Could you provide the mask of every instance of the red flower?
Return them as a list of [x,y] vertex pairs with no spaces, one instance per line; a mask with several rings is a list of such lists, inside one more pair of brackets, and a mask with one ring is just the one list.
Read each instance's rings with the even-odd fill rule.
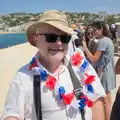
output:
[[52,90],[54,89],[56,82],[56,78],[51,76],[49,76],[46,82],[46,87]]
[[77,53],[73,55],[72,58],[72,64],[76,66],[80,64],[82,59],[83,59],[83,56],[80,55],[80,53]]
[[92,101],[88,99],[86,102],[86,103],[88,107],[92,107],[93,106],[93,102]]
[[79,99],[86,99],[86,100],[85,104],[89,107],[92,107],[93,106],[93,102],[85,95],[83,95],[79,97],[81,98]]
[[94,80],[95,82],[95,76],[94,75],[90,75],[90,77],[89,75],[85,82],[86,85],[91,84]]
[[85,95],[81,95],[80,98],[81,99],[85,98],[87,101],[88,97]]
[[31,64],[29,67],[29,70],[32,70],[33,67],[37,67],[37,63],[33,63],[35,64]]
[[64,93],[62,96],[65,104],[68,105],[71,103],[74,98],[74,94],[72,93],[70,93],[66,95]]

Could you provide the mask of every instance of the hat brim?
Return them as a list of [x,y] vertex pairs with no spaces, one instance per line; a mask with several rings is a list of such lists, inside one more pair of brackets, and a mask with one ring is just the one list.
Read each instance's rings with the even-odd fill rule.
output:
[[75,34],[77,33],[73,31],[73,29],[67,26],[63,25],[56,21],[50,22],[52,21],[48,21],[44,22],[38,22],[31,25],[27,28],[27,38],[31,45],[36,46],[33,39],[33,35],[37,34],[36,33],[36,30],[41,27],[41,25],[45,24],[50,25],[68,34],[73,35],[71,34]]

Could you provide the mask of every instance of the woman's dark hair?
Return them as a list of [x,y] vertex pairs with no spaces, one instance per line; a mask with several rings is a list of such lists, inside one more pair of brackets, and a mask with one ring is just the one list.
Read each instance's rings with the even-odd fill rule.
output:
[[94,21],[92,24],[93,29],[94,27],[98,29],[103,29],[103,32],[102,32],[104,36],[106,36],[110,38],[111,38],[111,36],[110,32],[107,27],[104,21]]

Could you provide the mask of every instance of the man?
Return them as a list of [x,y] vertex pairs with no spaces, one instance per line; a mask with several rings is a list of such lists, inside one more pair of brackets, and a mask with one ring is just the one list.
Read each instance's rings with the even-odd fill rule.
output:
[[[30,44],[38,48],[38,52],[33,58],[31,62],[20,69],[13,79],[11,83],[3,113],[2,119],[7,120],[37,120],[41,115],[43,120],[81,120],[81,111],[85,111],[84,117],[88,120],[92,120],[92,112],[91,114],[92,101],[97,101],[97,99],[105,95],[105,93],[96,74],[94,70],[91,66],[86,60],[82,52],[77,50],[75,51],[71,50],[68,54],[68,44],[71,38],[71,35],[74,34],[73,30],[69,27],[66,15],[56,10],[50,10],[45,12],[44,12],[39,21],[39,22],[35,23],[28,27],[27,32],[28,42],[29,40]],[[83,88],[82,90],[83,92],[77,101],[72,81],[72,77],[70,77],[70,73],[68,67],[72,64],[73,71],[79,80]],[[39,91],[38,95],[42,95],[40,100],[41,106],[37,104],[36,100],[39,100],[35,96],[35,92],[32,92],[37,88],[33,84],[36,79],[34,78],[35,74],[39,76],[40,86],[41,90]],[[38,112],[39,107],[42,112],[40,115]]]

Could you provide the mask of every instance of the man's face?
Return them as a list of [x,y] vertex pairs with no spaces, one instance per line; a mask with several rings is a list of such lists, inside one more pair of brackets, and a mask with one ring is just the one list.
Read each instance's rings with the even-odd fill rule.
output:
[[35,42],[37,47],[39,50],[41,59],[46,62],[53,61],[58,62],[63,60],[63,59],[66,55],[68,48],[68,43],[62,43],[59,37],[58,37],[56,42],[53,43],[49,42],[46,41],[46,36],[43,34],[50,34],[50,33],[58,35],[65,35],[65,33],[53,27],[48,25],[43,25],[45,26],[41,26],[41,28],[37,29],[35,38],[34,39]]

